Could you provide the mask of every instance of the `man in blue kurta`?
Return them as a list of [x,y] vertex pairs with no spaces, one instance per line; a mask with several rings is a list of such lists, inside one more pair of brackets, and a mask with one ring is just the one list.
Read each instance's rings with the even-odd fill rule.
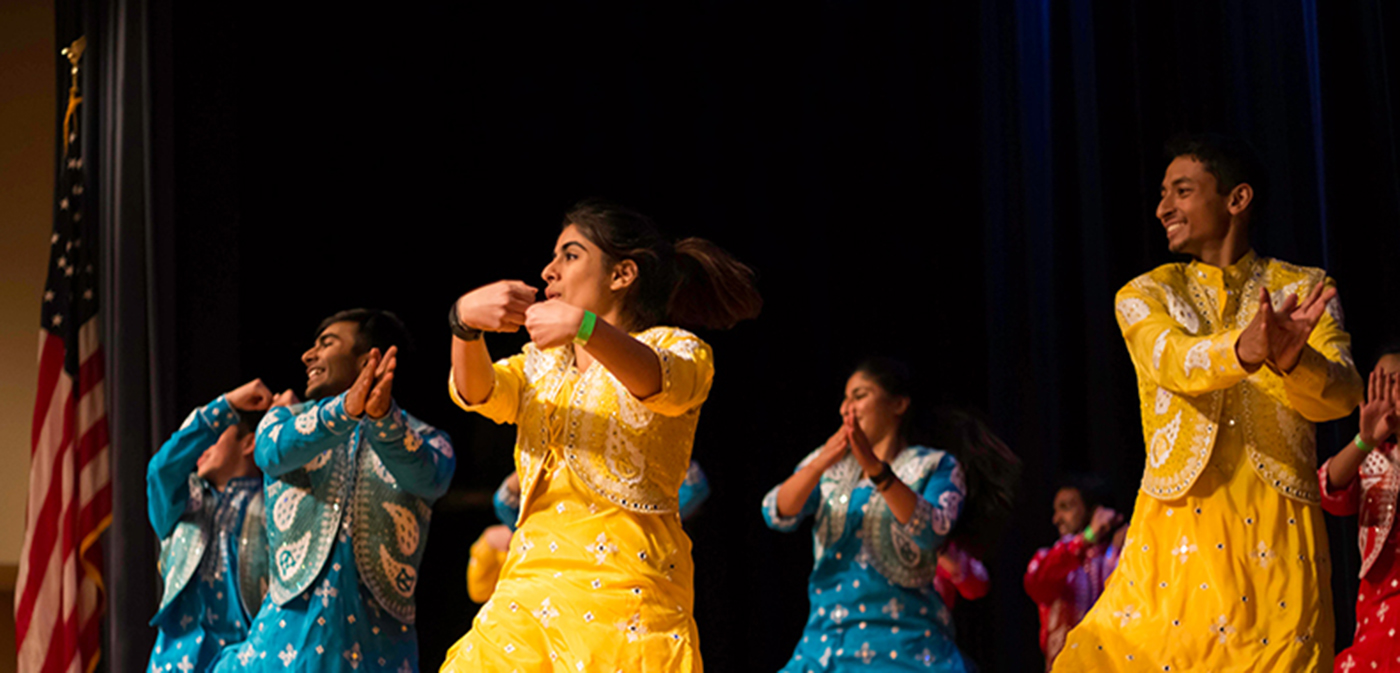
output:
[[271,557],[269,594],[244,644],[224,648],[213,670],[338,671],[418,671],[414,595],[433,502],[447,490],[456,464],[449,436],[404,412],[390,397],[399,348],[408,342],[402,323],[392,313],[362,309],[339,312],[322,322],[312,347],[301,358],[307,369],[307,403],[296,402],[290,391],[280,394],[258,428],[254,456],[265,473],[267,528]]
[[148,670],[152,673],[203,673],[223,646],[242,641],[267,588],[267,549],[262,529],[263,478],[253,459],[255,417],[271,403],[272,393],[257,379],[193,411],[150,461],[147,478],[149,520],[161,539],[160,571],[165,585],[160,607],[150,624],[159,630]]

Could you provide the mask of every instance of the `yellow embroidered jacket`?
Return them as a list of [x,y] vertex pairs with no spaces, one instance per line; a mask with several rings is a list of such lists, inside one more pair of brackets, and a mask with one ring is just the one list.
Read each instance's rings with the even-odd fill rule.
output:
[[[692,333],[676,328],[658,326],[632,335],[655,351],[662,367],[663,390],[644,400],[639,400],[599,363],[581,373],[575,370],[573,345],[541,350],[528,343],[521,353],[494,363],[495,385],[485,403],[469,406],[459,396],[450,375],[449,394],[463,410],[478,412],[498,423],[517,424],[516,462],[523,496],[527,502],[549,451],[560,450],[570,469],[594,491],[626,510],[648,513],[675,512],[678,507],[678,492],[687,474],[700,409],[709,392],[714,372],[710,347]],[[529,509],[524,501],[520,511]]]
[[1118,321],[1137,373],[1147,460],[1141,490],[1158,499],[1170,500],[1184,495],[1209,463],[1220,424],[1242,424],[1246,453],[1256,474],[1281,494],[1306,503],[1318,504],[1314,423],[1347,416],[1361,401],[1362,385],[1350,353],[1350,337],[1344,329],[1340,302],[1334,297],[1317,324],[1295,370],[1284,374],[1267,365],[1248,375],[1236,357],[1235,342],[1257,312],[1259,288],[1267,288],[1276,308],[1292,293],[1304,299],[1317,283],[1334,283],[1321,269],[1298,266],[1250,253],[1225,269],[1198,262],[1164,265],[1129,282],[1115,297]]

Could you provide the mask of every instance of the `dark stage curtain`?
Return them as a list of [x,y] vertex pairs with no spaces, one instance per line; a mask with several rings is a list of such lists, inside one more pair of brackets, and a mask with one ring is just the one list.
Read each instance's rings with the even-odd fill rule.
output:
[[[1029,475],[1051,475],[1064,470],[1095,470],[1116,478],[1121,505],[1130,508],[1143,458],[1134,375],[1112,315],[1113,295],[1128,279],[1172,259],[1154,212],[1163,168],[1162,145],[1173,132],[1214,130],[1242,136],[1257,148],[1270,173],[1266,208],[1254,237],[1259,252],[1300,264],[1325,267],[1338,281],[1359,369],[1368,373],[1375,349],[1400,329],[1393,303],[1398,284],[1392,269],[1400,249],[1400,191],[1397,187],[1395,81],[1400,31],[1394,7],[1384,3],[1250,2],[1110,3],[1003,0],[983,3],[981,55],[985,216],[984,295],[987,305],[988,410],[1026,461]],[[1357,584],[1354,519],[1329,518],[1338,650],[1351,641]],[[1017,577],[1034,545],[1052,541],[1046,529],[1054,483],[1032,477],[1025,484],[1018,528],[1038,532],[1012,542],[993,575],[1005,583]],[[1319,426],[1320,460],[1340,449],[1356,430],[1354,418]],[[1018,614],[1017,642],[1030,642],[1024,595],[994,593],[997,614]],[[1024,657],[987,645],[980,647],[996,670],[1028,670]]]
[[[1400,186],[1395,105],[1400,12],[1381,0],[1200,2],[984,0],[980,3],[697,4],[622,8],[603,3],[382,8],[371,14],[291,5],[277,9],[101,1],[102,203],[111,210],[113,263],[112,340],[113,454],[132,458],[113,473],[135,499],[117,507],[133,555],[111,554],[133,578],[124,603],[113,586],[113,622],[139,629],[155,608],[154,563],[140,488],[144,459],[185,411],[256,375],[278,390],[305,383],[298,358],[320,318],[352,305],[381,305],[402,315],[419,342],[415,361],[404,360],[394,394],[407,409],[453,435],[459,456],[454,491],[438,503],[420,585],[422,664],[431,670],[475,614],[462,586],[468,546],[492,517],[482,497],[510,470],[511,430],[456,411],[443,394],[449,340],[440,314],[455,295],[502,277],[537,282],[567,203],[587,195],[611,196],[651,214],[674,234],[710,237],[759,270],[765,315],[731,332],[709,334],[719,370],[695,446],[715,491],[700,517],[689,524],[697,567],[696,614],[710,671],[774,670],[786,661],[805,621],[811,538],[767,531],[757,513],[760,497],[834,430],[847,368],[871,352],[905,357],[924,378],[920,401],[978,408],[1027,464],[1011,532],[990,559],[991,596],[958,606],[959,640],[984,671],[1037,670],[1037,616],[1019,581],[1035,548],[1052,542],[1051,500],[1057,472],[1094,469],[1113,478],[1122,507],[1130,507],[1144,459],[1133,373],[1113,317],[1112,294],[1132,277],[1172,259],[1154,213],[1163,166],[1161,143],[1177,130],[1222,130],[1248,138],[1270,166],[1269,211],[1257,236],[1260,253],[1327,268],[1338,281],[1361,369],[1384,339],[1400,334],[1394,257],[1400,252]],[[1355,524],[1330,520],[1339,647],[1349,643],[1356,583]],[[1354,419],[1321,428],[1318,450],[1326,457],[1356,430]],[[517,351],[524,336],[490,336],[493,355]]]
[[96,201],[101,223],[104,322],[103,337],[107,354],[107,406],[111,437],[113,523],[106,535],[109,596],[103,666],[113,673],[135,673],[146,670],[155,632],[147,625],[158,605],[160,587],[156,569],[156,540],[148,520],[145,483],[146,463],[174,423],[174,312],[171,300],[174,265],[170,221],[161,214],[159,172],[152,166],[161,156],[152,131],[154,111],[150,4],[144,0],[114,0],[85,3],[91,47],[87,89],[97,102],[88,121],[96,127]]

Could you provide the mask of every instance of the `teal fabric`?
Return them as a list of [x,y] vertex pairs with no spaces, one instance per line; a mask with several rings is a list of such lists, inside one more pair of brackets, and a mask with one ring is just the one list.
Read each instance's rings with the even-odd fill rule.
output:
[[262,478],[249,477],[230,480],[221,493],[194,474],[199,456],[230,426],[240,421],[236,411],[222,397],[194,411],[150,461],[147,472],[148,515],[158,535],[162,536],[161,569],[165,585],[161,606],[150,625],[157,627],[157,639],[147,668],[148,672],[201,673],[207,670],[221,647],[242,642],[252,619],[240,601],[240,539],[246,511],[262,490]]
[[795,531],[803,519],[814,516],[815,563],[809,582],[810,617],[791,658],[781,671],[796,673],[846,671],[967,671],[967,667],[955,644],[951,615],[930,582],[936,569],[936,554],[956,520],[964,491],[960,469],[953,457],[941,451],[916,446],[906,448],[891,465],[901,480],[922,497],[909,521],[900,525],[851,456],[828,469],[798,515],[782,518],[777,511],[777,486],[763,500],[763,517],[770,527],[785,532]]
[[221,671],[418,671],[417,633],[413,623],[417,570],[426,543],[432,503],[447,490],[456,464],[449,436],[392,405],[385,419],[351,418],[343,411],[343,396],[269,411],[259,428],[255,456],[266,474],[267,502],[266,526],[271,550],[271,589],[245,643],[223,649],[212,670]]

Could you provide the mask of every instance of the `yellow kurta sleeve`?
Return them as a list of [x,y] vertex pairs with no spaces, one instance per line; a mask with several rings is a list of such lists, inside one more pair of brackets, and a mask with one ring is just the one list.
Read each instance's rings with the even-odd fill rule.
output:
[[[1317,323],[1297,364],[1291,372],[1281,376],[1290,407],[1312,422],[1323,422],[1343,417],[1351,413],[1362,401],[1363,391],[1362,380],[1351,359],[1351,340],[1341,321],[1340,298],[1334,298]],[[1329,277],[1325,282],[1327,286],[1334,286],[1333,280]]]
[[655,336],[647,333],[641,340],[655,351],[662,369],[662,390],[640,402],[650,410],[664,416],[680,416],[702,404],[708,396],[713,381],[714,369],[711,348],[693,334],[679,330],[662,330]]
[[486,532],[484,532],[470,548],[470,559],[467,574],[468,595],[475,603],[485,603],[494,592],[507,552],[497,550],[488,542]]
[[1193,396],[1233,386],[1248,376],[1235,353],[1235,344],[1242,330],[1238,329],[1200,337],[1193,336],[1182,327],[1158,299],[1131,284],[1121,289],[1116,298],[1117,318],[1129,351],[1138,371],[1160,387],[1175,393]]
[[493,364],[494,381],[492,390],[485,401],[480,404],[472,405],[465,402],[458,393],[455,383],[455,374],[449,372],[448,392],[453,402],[466,411],[479,413],[499,424],[516,424],[523,394],[527,385],[524,369],[525,354],[521,353],[498,361]]

